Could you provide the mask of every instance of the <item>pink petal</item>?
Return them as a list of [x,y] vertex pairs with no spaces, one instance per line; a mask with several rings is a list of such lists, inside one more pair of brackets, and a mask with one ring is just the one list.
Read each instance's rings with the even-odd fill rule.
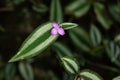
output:
[[58,23],[54,22],[52,22],[52,26],[57,29],[60,27]]
[[65,35],[65,32],[63,28],[60,28],[57,30],[58,32],[61,36]]
[[57,34],[57,31],[54,27],[51,31],[51,35],[53,35],[53,36]]

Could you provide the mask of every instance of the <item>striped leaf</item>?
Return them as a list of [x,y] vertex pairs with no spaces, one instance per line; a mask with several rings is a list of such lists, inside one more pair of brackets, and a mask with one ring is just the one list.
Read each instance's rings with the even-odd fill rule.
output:
[[36,30],[35,28],[35,32],[34,30],[23,43],[19,51],[18,52],[9,62],[12,62],[27,58],[29,58],[37,55],[43,51],[45,49],[54,41],[57,39],[58,35],[54,36],[51,36],[50,33],[51,27],[52,29],[51,23],[49,23],[39,26]]
[[112,79],[113,80],[120,80],[120,76],[118,76]]
[[98,20],[102,25],[105,29],[109,29],[112,23],[112,22],[104,13],[104,6],[100,3],[96,3],[98,2],[94,3],[94,10]]
[[76,23],[72,23],[66,22],[67,23],[62,23],[61,26],[66,30],[74,28],[78,26]]
[[113,19],[120,23],[120,1],[118,0],[116,4],[112,5],[109,5],[108,10],[109,8],[109,11]]
[[60,23],[64,22],[63,21],[63,17],[62,12],[61,5],[59,0],[52,0],[51,2],[51,6],[50,10],[51,8],[50,13],[50,21],[54,21]]
[[83,29],[81,27],[77,28],[79,27],[75,28],[69,31],[70,38],[71,38],[76,47],[80,48],[82,50],[86,51],[90,51],[91,47],[90,40],[88,33]]
[[34,76],[33,71],[31,66],[28,62],[24,63],[26,62],[20,62],[19,65],[19,70],[21,74],[24,79],[25,80],[34,80]]
[[66,8],[66,10],[77,17],[80,17],[84,15],[88,12],[90,8],[90,4],[89,1],[85,0],[75,0],[75,1],[69,4]]
[[[35,56],[39,54],[44,50],[53,42],[57,39],[58,35],[52,36],[51,36],[50,32],[52,28],[52,27],[51,23],[47,23],[43,25],[41,25],[30,34],[30,36],[28,36],[28,37],[23,43],[17,54],[11,59],[10,60],[9,62],[12,62],[17,61],[23,59],[29,58]],[[67,26],[67,23],[62,23],[65,25],[61,26],[64,28],[64,26],[66,30],[66,28],[69,29],[67,28],[71,29],[72,28],[68,28],[72,26]],[[61,23],[60,25],[62,25]],[[74,26],[74,23],[73,24]]]
[[67,71],[72,74],[75,74],[79,72],[79,68],[78,65],[75,60],[72,59],[67,57],[62,57],[61,59],[64,66]]
[[67,46],[60,42],[56,42],[52,45],[54,46],[54,50],[56,51],[59,56],[59,57],[63,57],[68,56],[69,57],[73,57],[73,55],[71,51]]
[[16,75],[16,65],[13,63],[8,63],[5,67],[4,74],[5,72],[5,80],[14,80],[14,76]]
[[110,44],[105,44],[107,53],[109,57],[111,60],[111,62],[115,63],[117,66],[120,66],[120,49],[119,45],[118,45],[113,42],[108,43]]
[[[80,80],[84,79],[83,80],[103,80],[100,75],[93,71],[90,70],[84,70],[80,73],[81,79]],[[79,79],[78,80],[79,80]]]
[[102,39],[101,36],[101,34],[97,27],[95,25],[91,25],[90,34],[90,36],[92,43],[94,47],[100,44]]

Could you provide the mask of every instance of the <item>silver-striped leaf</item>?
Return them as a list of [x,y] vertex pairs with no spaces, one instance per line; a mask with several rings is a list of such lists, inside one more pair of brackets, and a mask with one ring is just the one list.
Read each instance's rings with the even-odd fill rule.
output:
[[116,77],[111,80],[120,80],[120,75]]
[[77,27],[69,31],[70,38],[71,38],[75,46],[81,49],[82,50],[86,51],[90,51],[91,50],[91,46],[90,39],[88,34],[84,29],[80,27]]
[[60,42],[56,42],[53,44],[54,48],[54,49],[57,53],[59,57],[63,57],[68,56],[69,57],[73,57],[73,55],[72,51],[68,48],[69,47],[64,44]]
[[[95,72],[90,70],[82,70],[84,71],[80,72],[81,79],[80,80],[84,79],[83,80],[85,79],[86,80],[103,80],[101,76]],[[77,79],[79,80],[79,78]]]
[[60,2],[60,0],[52,0],[51,2],[50,15],[50,21],[54,21],[60,23],[64,22],[63,21],[63,17],[62,10]]
[[80,17],[84,15],[89,11],[90,7],[90,2],[86,0],[75,0],[69,4],[66,8],[66,12],[67,11],[72,14],[76,16],[76,17]]
[[96,2],[95,4],[94,2],[94,9],[97,19],[102,25],[105,29],[109,29],[112,23],[112,22],[104,13],[104,5],[100,3]]
[[100,44],[102,40],[101,33],[100,32],[96,26],[92,24],[91,27],[90,31],[90,35],[91,41],[94,47]]
[[62,57],[61,60],[64,66],[64,67],[66,70],[67,71],[72,74],[75,74],[79,72],[79,67],[77,63],[74,59],[67,57]]
[[[52,36],[50,33],[50,32],[52,28],[52,27],[51,23],[46,23],[42,25],[41,25],[33,31],[23,43],[17,54],[14,56],[13,57],[13,58],[8,61],[11,62],[12,62],[28,58],[30,58],[39,54],[44,50],[55,41],[58,37],[58,35]],[[63,23],[59,25],[65,24],[62,26],[64,29],[70,29],[74,27],[70,27],[73,26],[75,27],[76,24],[74,23],[69,26],[67,26],[67,23]],[[69,27],[71,28],[68,28]]]
[[19,70],[21,75],[24,79],[25,80],[34,80],[34,75],[32,67],[30,64],[31,63],[25,62],[19,62]]

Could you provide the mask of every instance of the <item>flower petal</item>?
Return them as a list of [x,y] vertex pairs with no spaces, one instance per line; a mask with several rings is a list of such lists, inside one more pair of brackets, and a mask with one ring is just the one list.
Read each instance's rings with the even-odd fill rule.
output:
[[57,29],[60,28],[59,24],[55,22],[52,22],[52,26]]
[[63,28],[60,28],[57,30],[59,34],[63,36],[64,34],[65,36],[65,32]]
[[51,31],[51,35],[53,35],[53,36],[57,34],[57,31],[54,27]]

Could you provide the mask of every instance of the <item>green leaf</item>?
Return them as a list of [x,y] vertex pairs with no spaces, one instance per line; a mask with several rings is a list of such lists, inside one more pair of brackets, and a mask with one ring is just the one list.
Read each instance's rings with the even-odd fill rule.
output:
[[51,3],[50,16],[50,21],[54,21],[60,23],[64,22],[63,21],[63,16],[60,2],[59,0],[52,0]]
[[64,66],[67,71],[72,74],[75,74],[79,72],[79,68],[78,65],[74,59],[66,57],[62,57],[61,59]]
[[118,1],[117,4],[113,5],[110,5],[109,7],[109,11],[114,20],[115,20],[120,23],[120,1]]
[[16,55],[11,59],[10,60],[9,62],[12,62],[17,61],[23,59],[29,58],[35,56],[39,54],[44,50],[53,42],[57,39],[58,35],[52,36],[51,37],[50,31],[52,28],[52,27],[51,23],[47,23],[43,25],[41,25],[30,34],[30,36],[28,36],[28,37],[23,43],[20,49]]
[[120,34],[119,34],[115,37],[114,41],[116,42],[120,42]]
[[[52,28],[52,27],[51,23],[47,23],[43,25],[41,25],[31,33],[28,37],[23,43],[17,54],[11,59],[10,60],[9,62],[12,62],[28,58],[30,58],[39,54],[44,50],[58,38],[58,35],[52,36],[51,36],[50,32]],[[63,25],[62,27],[66,29],[70,29],[74,27],[77,27],[77,25],[73,23],[63,23],[59,25]]]
[[120,47],[116,44],[113,42],[108,43],[110,44],[106,44],[106,50],[108,55],[111,60],[111,62],[115,63],[116,65],[120,66]]
[[21,62],[19,64],[19,70],[21,74],[24,79],[25,80],[34,80],[34,76],[32,68],[30,64],[26,62],[27,63]]
[[95,4],[94,2],[94,10],[98,20],[102,25],[105,29],[109,29],[112,23],[112,21],[105,15],[104,10],[105,10],[104,5],[103,5],[100,3],[96,2]]
[[5,80],[13,80],[15,75],[16,75],[16,67],[14,63],[8,63],[5,68]]
[[94,47],[100,44],[102,39],[101,37],[101,33],[100,32],[95,25],[91,25],[90,33],[90,37],[93,45]]
[[82,50],[86,51],[90,51],[91,47],[89,35],[88,34],[84,29],[76,27],[76,28],[69,30],[69,33],[70,37],[75,45],[77,47],[81,49]]
[[86,14],[90,8],[90,2],[85,0],[77,0],[73,2],[66,7],[66,10],[71,13],[73,13],[76,17],[80,17]]
[[120,76],[118,76],[112,79],[113,80],[120,80]]
[[82,79],[85,80],[103,80],[100,75],[93,71],[89,70],[84,70],[80,73],[81,79],[82,80]]
[[54,46],[54,50],[56,51],[59,56],[59,57],[63,57],[68,56],[69,57],[73,57],[73,53],[71,51],[67,46],[60,42],[56,42],[52,45]]
[[64,22],[66,23],[62,23],[61,26],[66,30],[74,28],[78,26],[76,23],[74,23]]

